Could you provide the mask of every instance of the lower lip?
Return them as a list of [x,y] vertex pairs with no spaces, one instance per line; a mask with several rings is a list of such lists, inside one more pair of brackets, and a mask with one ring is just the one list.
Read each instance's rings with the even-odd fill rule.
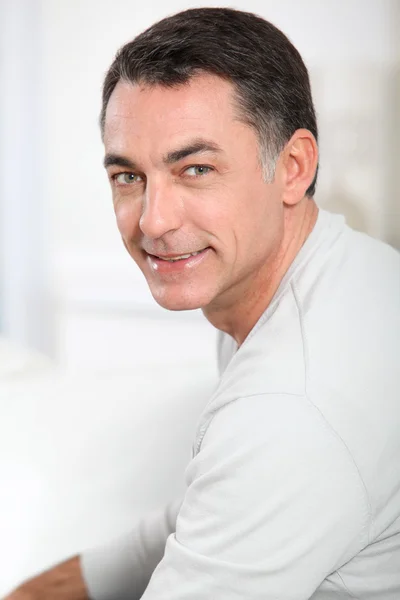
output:
[[176,274],[188,272],[201,264],[204,260],[209,252],[210,248],[207,248],[196,255],[187,258],[174,261],[163,260],[148,254],[147,259],[153,271],[162,274]]

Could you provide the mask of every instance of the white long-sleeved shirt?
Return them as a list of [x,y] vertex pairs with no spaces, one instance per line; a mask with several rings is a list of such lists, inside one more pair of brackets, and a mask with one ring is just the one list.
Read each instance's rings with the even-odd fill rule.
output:
[[232,339],[222,335],[220,347],[221,379],[200,420],[193,448],[193,458],[186,471],[187,490],[182,502],[151,521],[143,521],[129,536],[107,547],[85,553],[81,560],[90,595],[96,600],[225,600],[327,600],[353,598],[360,600],[398,600],[400,596],[400,256],[395,250],[347,227],[342,217],[320,211],[316,226],[289,269],[268,308],[238,351]]

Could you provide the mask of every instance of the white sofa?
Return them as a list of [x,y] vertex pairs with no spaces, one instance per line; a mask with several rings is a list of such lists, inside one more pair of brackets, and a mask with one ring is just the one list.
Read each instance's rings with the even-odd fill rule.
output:
[[200,365],[193,373],[193,368],[181,363],[172,368],[149,364],[148,368],[123,374],[83,375],[67,375],[58,371],[44,358],[12,348],[8,342],[0,340],[0,597],[24,579],[83,549],[103,542],[128,530],[141,515],[157,508],[184,491],[183,474],[191,453],[191,444],[197,420],[215,384],[216,375],[212,366]]

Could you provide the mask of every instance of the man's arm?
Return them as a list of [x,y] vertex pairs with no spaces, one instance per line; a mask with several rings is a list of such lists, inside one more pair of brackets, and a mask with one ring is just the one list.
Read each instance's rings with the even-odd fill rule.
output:
[[3,600],[89,600],[87,589],[83,578],[79,556],[76,556],[35,577],[25,582]]
[[3,600],[117,600],[139,600],[143,594],[154,570],[163,556],[167,538],[175,529],[177,513],[181,504],[180,500],[167,506],[167,508],[152,514],[141,520],[133,531],[126,535],[116,539],[104,546],[91,549],[60,564],[42,574],[27,581]]
[[264,394],[235,400],[214,413],[202,440],[200,449],[187,469],[187,491],[176,522],[176,533],[168,538],[164,556],[154,572],[141,600],[208,600],[212,598],[235,600],[270,600],[285,599],[308,600],[328,576],[367,546],[370,520],[368,499],[360,475],[346,446],[305,396],[292,394]]

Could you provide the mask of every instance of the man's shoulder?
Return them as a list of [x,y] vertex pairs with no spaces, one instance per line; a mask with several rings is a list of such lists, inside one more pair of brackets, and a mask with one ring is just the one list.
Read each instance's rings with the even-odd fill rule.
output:
[[[308,381],[317,379],[320,384],[342,391],[348,402],[349,396],[376,392],[380,389],[392,390],[399,384],[398,371],[394,364],[395,356],[400,354],[400,254],[393,248],[364,234],[352,230],[345,226],[335,243],[324,246],[323,242],[309,262],[293,276],[291,284],[296,300],[301,326]],[[370,386],[365,384],[370,379]]]

